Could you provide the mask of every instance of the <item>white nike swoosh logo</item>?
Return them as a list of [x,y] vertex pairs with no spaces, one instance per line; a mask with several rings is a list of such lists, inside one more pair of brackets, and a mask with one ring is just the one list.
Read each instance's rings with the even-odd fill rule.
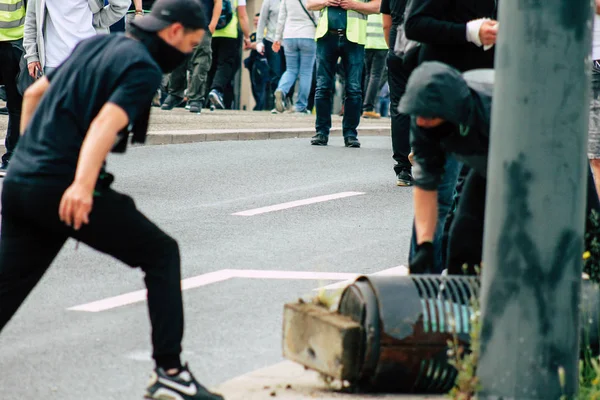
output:
[[162,378],[158,378],[158,381],[167,386],[171,388],[179,391],[187,395],[192,396],[196,395],[198,391],[196,385],[192,382],[189,387],[187,386],[181,385],[173,381]]

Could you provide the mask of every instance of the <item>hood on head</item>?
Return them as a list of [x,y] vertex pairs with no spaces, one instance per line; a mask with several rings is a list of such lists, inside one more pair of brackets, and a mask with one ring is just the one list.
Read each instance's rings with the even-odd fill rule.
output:
[[459,71],[445,64],[438,62],[425,62],[415,69],[408,80],[406,92],[400,102],[398,111],[403,114],[432,118],[440,118],[457,125],[470,123],[472,104],[470,88]]

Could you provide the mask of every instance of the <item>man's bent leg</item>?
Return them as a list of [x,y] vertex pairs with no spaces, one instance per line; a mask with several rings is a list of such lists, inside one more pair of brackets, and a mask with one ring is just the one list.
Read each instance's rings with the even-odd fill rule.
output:
[[145,281],[148,292],[148,305],[152,329],[153,356],[158,366],[167,369],[180,367],[181,342],[183,334],[183,309],[181,292],[180,259],[179,249],[176,241],[161,230],[138,210],[131,198],[108,189],[94,199],[94,206],[90,215],[90,222],[72,236],[100,251],[113,256],[132,267],[140,267],[145,273]]

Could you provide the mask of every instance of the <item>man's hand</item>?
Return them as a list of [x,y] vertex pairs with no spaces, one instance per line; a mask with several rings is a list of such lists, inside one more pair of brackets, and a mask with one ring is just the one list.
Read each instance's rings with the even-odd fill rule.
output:
[[338,2],[338,6],[345,10],[355,10],[356,8],[356,1],[354,0],[339,0]]
[[432,242],[425,242],[417,246],[416,254],[409,263],[409,270],[411,275],[418,274],[422,274],[426,273],[431,272],[432,268],[434,264],[434,248]]
[[38,71],[42,71],[42,70],[40,62],[36,61],[28,64],[28,70],[29,74],[32,78],[37,79],[38,75]]
[[494,45],[496,41],[498,29],[498,22],[494,20],[487,20],[483,22],[479,31],[479,37],[483,46],[487,46]]
[[276,53],[278,53],[280,51],[281,47],[281,42],[279,41],[274,41],[272,45],[272,50]]
[[92,210],[93,198],[93,188],[91,189],[81,184],[74,182],[65,192],[62,197],[59,208],[59,215],[61,220],[67,225],[73,227],[74,230],[79,230],[83,224],[89,224],[89,214]]
[[251,45],[252,43],[249,37],[244,37],[243,42],[244,40],[244,44],[243,49],[246,50],[251,49]]
[[210,30],[211,36],[215,32],[218,21],[214,21],[216,22],[211,22],[208,26],[209,32]]
[[262,42],[257,42],[254,47],[255,47],[255,49],[259,54],[264,55],[265,47],[263,42],[261,41]]

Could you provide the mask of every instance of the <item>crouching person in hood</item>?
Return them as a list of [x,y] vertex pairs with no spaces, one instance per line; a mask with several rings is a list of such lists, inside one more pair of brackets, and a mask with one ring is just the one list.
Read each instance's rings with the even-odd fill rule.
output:
[[[415,255],[410,262],[410,273],[428,273],[434,261],[433,240],[437,222],[437,188],[443,177],[446,157],[454,157],[471,168],[466,178],[455,219],[452,224],[448,244],[447,266],[448,274],[475,273],[482,260],[487,166],[493,85],[492,79],[480,79],[482,73],[492,74],[492,70],[467,72],[463,75],[448,65],[437,62],[426,62],[415,70],[408,81],[406,93],[399,104],[399,112],[411,116],[411,144],[414,154],[413,174],[415,187],[414,192],[415,224],[418,247]],[[588,168],[588,216],[591,208],[598,210],[598,200],[591,173]]]

